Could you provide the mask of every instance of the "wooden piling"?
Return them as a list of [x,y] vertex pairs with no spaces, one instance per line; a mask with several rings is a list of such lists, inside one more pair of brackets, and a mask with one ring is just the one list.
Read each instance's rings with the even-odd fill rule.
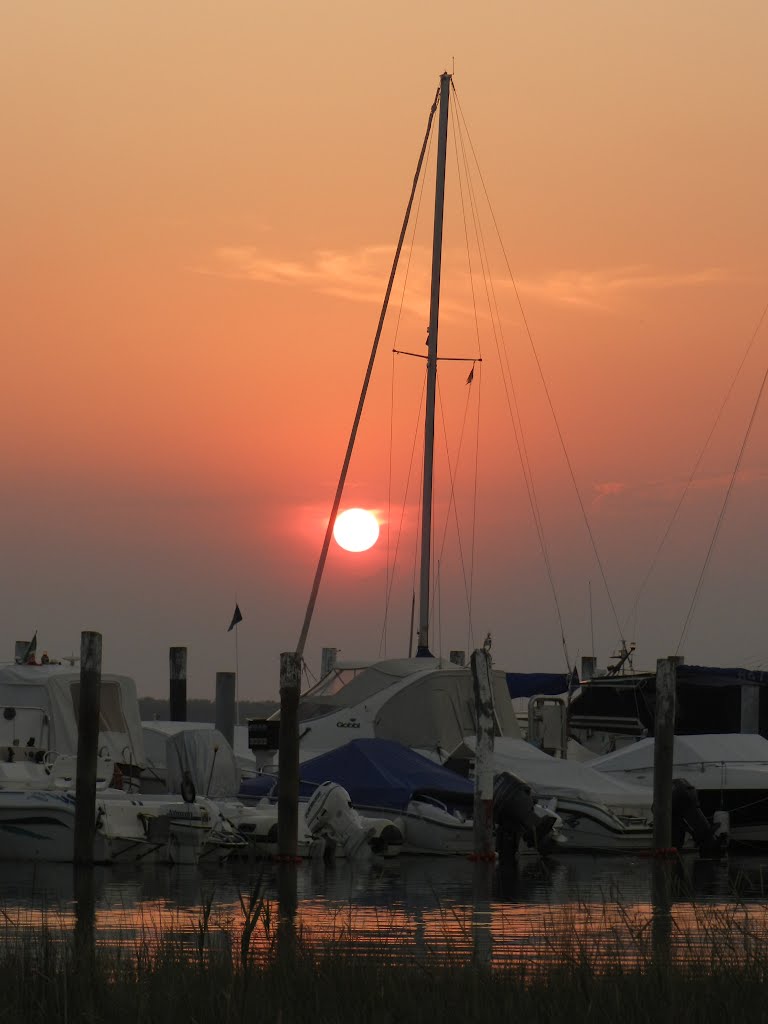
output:
[[580,680],[590,680],[595,677],[597,670],[597,658],[593,656],[588,656],[584,655],[581,659],[581,667]]
[[216,677],[215,716],[215,727],[224,737],[230,745],[234,746],[235,705],[236,701],[236,674],[232,672],[217,672]]
[[494,854],[493,820],[494,760],[494,713],[491,680],[491,659],[489,653],[482,649],[476,649],[471,656],[471,667],[473,679],[477,727],[477,736],[475,761],[474,826],[474,851],[476,856],[489,859]]
[[77,767],[74,847],[74,864],[79,865],[93,864],[96,827],[96,784],[99,728],[102,649],[102,637],[100,633],[85,631],[81,633],[79,712],[78,719]]
[[741,697],[740,710],[741,714],[740,727],[741,733],[751,733],[760,734],[760,696],[762,687],[754,684],[741,683]]
[[187,647],[170,647],[169,652],[169,688],[170,720],[176,722],[185,722],[187,718]]
[[278,760],[279,786],[278,805],[278,853],[281,859],[296,859],[298,850],[299,749],[298,718],[301,672],[301,658],[296,652],[285,652],[280,654],[280,734]]
[[321,658],[320,679],[325,678],[335,666],[337,660],[338,650],[337,648],[322,647]]
[[653,818],[654,824],[654,846],[656,850],[670,850],[672,843],[672,791],[676,690],[676,666],[673,658],[658,659],[656,674],[656,702],[655,717]]

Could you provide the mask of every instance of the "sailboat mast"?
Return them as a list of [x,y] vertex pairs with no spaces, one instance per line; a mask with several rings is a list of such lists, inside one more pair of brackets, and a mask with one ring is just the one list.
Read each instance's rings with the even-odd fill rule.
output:
[[451,75],[445,72],[441,75],[440,88],[438,138],[432,260],[429,328],[428,338],[427,377],[422,506],[420,583],[419,621],[417,657],[429,657],[429,623],[433,468],[435,407],[441,267],[448,119]]

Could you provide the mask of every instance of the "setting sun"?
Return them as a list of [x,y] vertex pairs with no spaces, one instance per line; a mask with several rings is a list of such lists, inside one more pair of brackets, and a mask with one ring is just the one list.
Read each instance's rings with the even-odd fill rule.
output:
[[349,509],[337,516],[334,527],[333,536],[339,546],[350,552],[361,552],[369,549],[377,542],[379,535],[379,524],[374,514],[370,511],[358,508]]

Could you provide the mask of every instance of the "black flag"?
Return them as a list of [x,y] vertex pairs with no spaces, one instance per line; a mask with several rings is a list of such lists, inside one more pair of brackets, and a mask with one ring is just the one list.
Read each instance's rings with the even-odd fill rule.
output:
[[34,664],[37,644],[37,631],[35,631],[32,639],[27,645],[21,656],[16,658],[16,663],[19,664],[25,665],[29,663]]
[[238,623],[242,621],[242,615],[238,605],[236,602],[234,613],[230,624],[227,631],[231,631]]
[[466,384],[468,385],[472,383],[474,376],[474,363],[473,365],[468,376],[466,380]]

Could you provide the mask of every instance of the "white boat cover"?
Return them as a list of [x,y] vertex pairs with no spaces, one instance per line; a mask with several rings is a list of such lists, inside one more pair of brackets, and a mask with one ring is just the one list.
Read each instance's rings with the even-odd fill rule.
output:
[[[64,755],[77,755],[80,684],[79,670],[59,665],[13,665],[0,668],[0,746],[17,744],[51,750]],[[106,749],[112,761],[143,767],[144,752],[137,694],[134,681],[128,677],[104,673],[101,680],[99,750]]]
[[[634,808],[639,813],[648,811],[652,804],[652,787],[622,780],[597,771],[584,763],[554,758],[524,741],[497,736],[494,741],[494,769],[496,773],[507,771],[516,775],[530,785],[538,797],[544,799],[555,796],[576,798],[583,801],[603,804],[611,809],[628,813]],[[464,744],[473,751],[476,743],[474,737],[467,737]]]
[[[165,780],[167,760],[166,742],[168,737],[174,735],[182,729],[201,730],[214,730],[216,725],[206,722],[178,722],[153,720],[142,722],[142,727],[146,764],[149,770],[149,774],[156,778]],[[234,726],[234,751],[238,766],[240,777],[249,777],[258,772],[258,765],[248,745],[248,726]]]
[[181,793],[181,784],[184,773],[189,773],[198,795],[216,799],[236,798],[240,785],[241,774],[237,760],[230,745],[218,730],[209,728],[184,728],[184,723],[175,723],[181,726],[175,733],[165,733],[165,775],[167,788],[170,793]]
[[[673,760],[675,768],[707,766],[746,763],[753,765],[768,765],[768,740],[757,734],[728,733],[675,736]],[[619,772],[643,770],[654,770],[654,738],[644,738],[611,753],[594,758],[589,764],[600,772]]]

